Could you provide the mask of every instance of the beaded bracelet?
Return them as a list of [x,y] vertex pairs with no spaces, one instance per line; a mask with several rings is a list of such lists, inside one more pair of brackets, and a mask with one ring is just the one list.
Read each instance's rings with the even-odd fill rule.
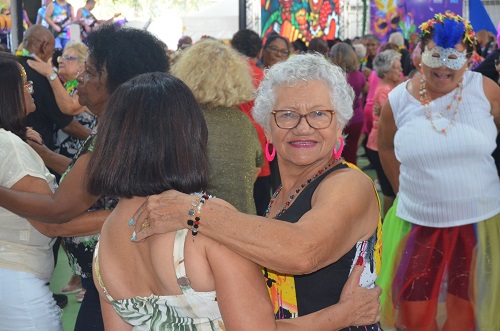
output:
[[[193,239],[198,233],[199,226],[201,218],[200,219],[201,214],[201,210],[205,202],[210,196],[206,193],[202,193],[201,197],[197,200],[193,200],[191,204],[192,208],[188,211],[188,215],[191,217],[187,220],[187,224],[190,228]],[[194,220],[192,219],[193,217],[194,215]]]

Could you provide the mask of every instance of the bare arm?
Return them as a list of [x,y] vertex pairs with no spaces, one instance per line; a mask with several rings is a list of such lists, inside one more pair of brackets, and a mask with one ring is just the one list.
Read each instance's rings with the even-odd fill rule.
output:
[[388,178],[395,193],[399,192],[399,182],[400,164],[395,155],[394,146],[394,137],[397,130],[390,102],[386,102],[382,108],[379,121],[377,141],[378,140],[379,157],[385,173]]
[[74,117],[71,123],[62,129],[63,131],[69,135],[78,139],[83,140],[87,138],[91,133],[91,130],[81,125]]
[[494,119],[494,121],[498,129],[500,130],[500,85],[496,84],[491,80],[483,76],[483,86],[485,94],[489,101],[491,106],[491,113]]
[[[369,238],[376,229],[378,220],[378,204],[371,181],[362,173],[353,169],[343,169],[329,175],[317,188],[312,200],[312,209],[296,223],[273,221],[262,217],[243,214],[209,201],[205,203],[201,217],[200,232],[254,262],[279,272],[293,274],[304,274],[313,272],[336,261],[354,246],[355,242]],[[160,195],[149,197],[147,201],[134,216],[138,242],[153,233],[162,233],[188,227],[186,223],[186,215],[192,200],[191,196],[174,191],[168,191]],[[141,226],[145,218],[148,218],[151,226],[140,232]],[[332,213],[332,206],[339,206]],[[345,196],[353,197],[345,200]]]
[[[80,105],[78,101],[78,96],[79,95],[75,94],[71,97],[67,92],[61,81],[58,79],[50,80],[49,78],[49,83],[54,93],[56,102],[61,112],[67,115],[76,115],[80,113],[85,110],[85,107]],[[33,55],[34,60],[27,60],[28,65],[40,74],[48,78],[54,73],[54,71],[51,63],[51,59],[45,62],[35,55]]]
[[45,17],[44,17],[46,21],[49,25],[54,31],[59,32],[61,31],[61,28],[56,24],[52,21],[51,16],[53,12],[54,8],[54,6],[52,2],[50,2],[47,6],[45,14]]
[[[60,236],[64,237],[89,235],[99,233],[105,220],[111,212],[103,210],[92,212],[84,213],[65,224],[51,224],[43,223],[28,219],[31,225],[40,232],[49,237],[56,237]],[[20,180],[10,188],[15,191],[36,193],[46,195],[51,195],[52,193],[46,181],[40,178],[27,175]]]
[[44,162],[46,166],[54,171],[59,174],[63,174],[69,166],[71,159],[59,154],[52,151],[44,145],[39,144],[31,141],[26,142],[37,152]]
[[26,218],[48,223],[63,223],[69,221],[82,213],[94,204],[99,198],[88,193],[85,187],[85,170],[92,153],[88,153],[79,157],[79,158],[69,173],[67,174],[54,194],[50,195],[46,195],[22,192],[0,187],[0,206],[9,210],[14,213]]
[[111,214],[112,210],[97,210],[90,212],[85,212],[74,218],[69,222],[61,224],[51,224],[29,220],[32,226],[45,235],[51,237],[78,237],[96,234],[101,232],[102,226],[107,217]]
[[213,243],[207,250],[207,257],[213,272],[218,301],[226,330],[251,331],[257,330],[266,331],[300,331],[304,330],[325,331],[338,330],[351,325],[366,325],[376,323],[379,319],[379,305],[378,298],[381,292],[379,288],[375,289],[367,289],[359,287],[359,279],[364,267],[358,266],[353,269],[353,273],[345,285],[339,303],[312,314],[297,318],[286,320],[275,321],[272,307],[260,267],[248,261],[221,245]]

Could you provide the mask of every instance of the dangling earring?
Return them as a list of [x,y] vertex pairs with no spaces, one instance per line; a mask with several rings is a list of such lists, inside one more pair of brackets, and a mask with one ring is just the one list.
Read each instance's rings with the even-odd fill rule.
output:
[[[274,160],[276,153],[276,151],[273,145],[268,142],[267,140],[265,148],[265,153],[266,159],[270,162]],[[272,151],[270,154],[269,150],[269,145],[271,145]]]
[[335,160],[339,159],[341,156],[344,146],[344,141],[343,137],[340,137],[339,142],[340,145],[339,148],[338,152],[335,147],[334,149],[334,156]]

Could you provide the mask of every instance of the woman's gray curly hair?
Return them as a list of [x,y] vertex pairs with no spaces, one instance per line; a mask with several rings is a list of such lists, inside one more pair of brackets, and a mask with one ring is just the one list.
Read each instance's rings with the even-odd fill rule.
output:
[[324,82],[329,87],[332,106],[338,123],[341,127],[345,127],[353,114],[353,107],[354,93],[352,88],[347,82],[345,72],[339,67],[328,62],[322,55],[316,54],[302,54],[295,55],[286,61],[275,64],[265,72],[265,77],[258,89],[253,110],[253,116],[255,121],[263,127],[265,131],[270,131],[270,125],[271,114],[276,103],[276,91],[279,86],[292,86],[297,83],[305,81],[311,81],[318,80]]
[[400,60],[401,54],[395,50],[389,49],[380,53],[374,58],[373,63],[373,68],[379,78],[384,78],[385,74],[386,74],[390,71],[395,60]]

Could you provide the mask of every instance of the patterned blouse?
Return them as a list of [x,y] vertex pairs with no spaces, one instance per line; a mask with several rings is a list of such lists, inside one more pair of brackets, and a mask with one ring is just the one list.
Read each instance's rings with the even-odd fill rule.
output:
[[226,331],[224,325],[218,305],[215,291],[207,292],[196,292],[189,284],[189,280],[186,274],[184,259],[184,244],[188,230],[184,229],[176,232],[174,243],[173,257],[177,281],[183,294],[167,296],[159,296],[152,294],[147,297],[137,297],[121,300],[115,300],[108,293],[100,274],[98,255],[99,244],[95,249],[94,258],[95,273],[100,286],[116,312],[127,323],[134,326],[133,331],[160,330]]

